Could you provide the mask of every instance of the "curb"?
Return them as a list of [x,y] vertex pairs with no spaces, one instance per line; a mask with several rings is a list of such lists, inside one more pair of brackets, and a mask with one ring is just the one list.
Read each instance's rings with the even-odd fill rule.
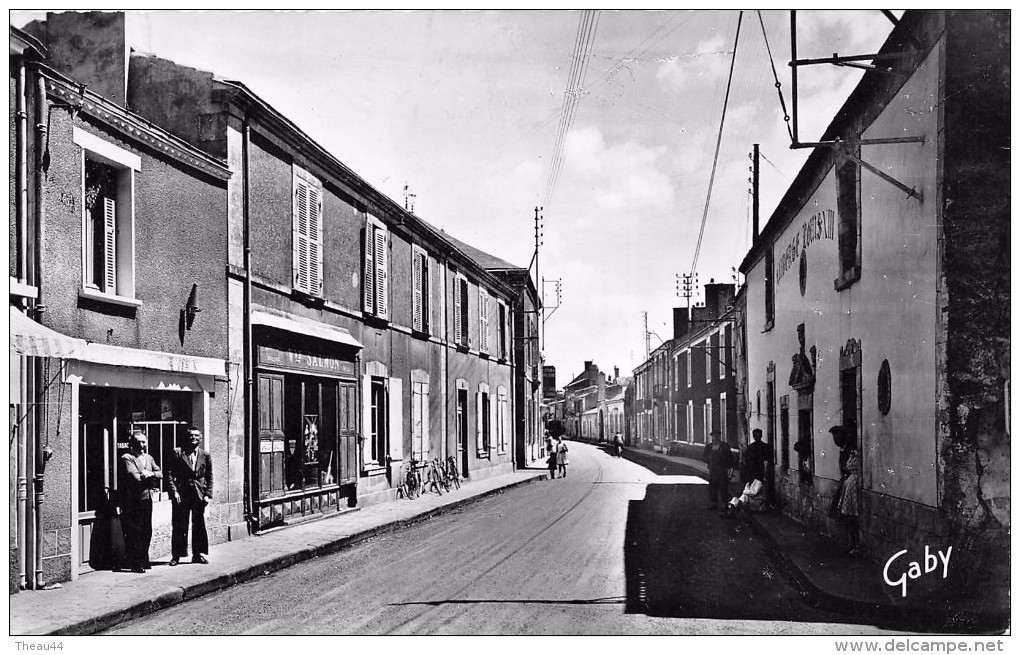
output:
[[284,554],[237,571],[228,573],[184,587],[170,587],[153,598],[66,626],[62,626],[42,633],[37,636],[83,636],[98,633],[130,620],[201,597],[212,592],[240,584],[314,558],[335,553],[367,539],[434,518],[447,512],[535,481],[547,479],[547,474],[541,474],[427,510],[408,518],[395,520],[315,546]]

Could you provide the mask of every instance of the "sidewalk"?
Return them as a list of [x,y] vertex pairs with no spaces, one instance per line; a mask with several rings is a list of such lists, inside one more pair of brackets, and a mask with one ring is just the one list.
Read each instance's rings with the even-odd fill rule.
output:
[[[846,556],[841,545],[830,538],[808,528],[777,512],[757,513],[745,512],[741,514],[764,540],[789,575],[796,581],[802,592],[817,606],[880,625],[893,621],[902,628],[906,624],[924,632],[983,633],[996,633],[1009,627],[1009,612],[993,611],[948,599],[936,589],[922,587],[922,580],[911,580],[910,594],[904,599],[899,588],[886,585],[883,579],[884,562],[878,563],[863,557]],[[660,473],[664,465],[672,464],[687,468],[707,478],[707,465],[699,460],[631,448],[625,451],[625,457]]]
[[45,591],[24,591],[10,596],[10,635],[84,635],[99,632],[127,620],[227,587],[247,581],[308,559],[333,553],[367,538],[440,514],[472,501],[533,480],[545,478],[547,474],[537,469],[524,469],[513,473],[463,483],[462,488],[439,496],[430,493],[412,501],[402,500],[381,503],[234,541],[212,546],[208,566],[194,565],[184,559],[179,567],[171,568],[164,562],[154,562],[154,567],[145,574],[117,573],[106,571],[91,572],[59,588]]

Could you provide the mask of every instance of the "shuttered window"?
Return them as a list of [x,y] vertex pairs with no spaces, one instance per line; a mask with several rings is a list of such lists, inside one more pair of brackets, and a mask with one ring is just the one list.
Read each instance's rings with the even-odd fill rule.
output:
[[429,292],[430,284],[430,271],[428,254],[422,249],[414,245],[412,249],[413,279],[413,330],[423,333],[429,333],[429,319],[431,308]]
[[479,287],[479,348],[482,353],[489,353],[489,294],[483,289]]
[[506,304],[501,301],[498,304],[498,328],[499,340],[498,349],[499,347],[498,355],[501,360],[508,360],[509,348],[508,338],[509,334],[509,315]]
[[456,344],[465,348],[470,346],[468,323],[468,287],[467,280],[458,274],[454,281],[454,324],[455,340]]
[[429,406],[429,384],[425,382],[420,382],[412,380],[411,415],[412,458],[419,462],[427,462],[430,458],[430,429]]
[[363,305],[364,311],[385,320],[389,320],[389,292],[388,269],[389,235],[387,228],[369,218],[366,222],[364,245],[364,264]]
[[317,181],[307,173],[295,166],[294,181],[293,226],[293,288],[310,295],[321,296],[323,291],[322,242],[322,191]]

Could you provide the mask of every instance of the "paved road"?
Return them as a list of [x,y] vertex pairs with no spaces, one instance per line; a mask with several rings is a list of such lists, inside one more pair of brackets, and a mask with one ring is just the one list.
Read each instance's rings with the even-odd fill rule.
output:
[[116,627],[109,634],[869,634],[880,630],[841,622],[840,617],[809,608],[779,571],[747,524],[722,520],[705,508],[705,482],[685,475],[659,476],[634,463],[611,457],[589,445],[571,443],[569,477],[522,486],[393,533],[374,538],[332,556],[313,560]]

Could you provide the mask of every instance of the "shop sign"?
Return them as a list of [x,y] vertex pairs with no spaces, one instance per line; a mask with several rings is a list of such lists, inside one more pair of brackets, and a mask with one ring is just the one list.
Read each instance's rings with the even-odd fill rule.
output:
[[278,439],[276,440],[264,440],[260,441],[260,453],[284,452],[284,445],[282,440]]
[[300,370],[315,373],[334,375],[354,376],[354,362],[302,352],[275,349],[267,346],[258,346],[258,365]]
[[775,263],[777,284],[781,280],[785,273],[789,271],[797,262],[801,253],[810,245],[815,242],[824,239],[832,240],[835,236],[835,212],[830,209],[816,213],[804,222],[799,229],[795,231],[786,248],[782,249]]

